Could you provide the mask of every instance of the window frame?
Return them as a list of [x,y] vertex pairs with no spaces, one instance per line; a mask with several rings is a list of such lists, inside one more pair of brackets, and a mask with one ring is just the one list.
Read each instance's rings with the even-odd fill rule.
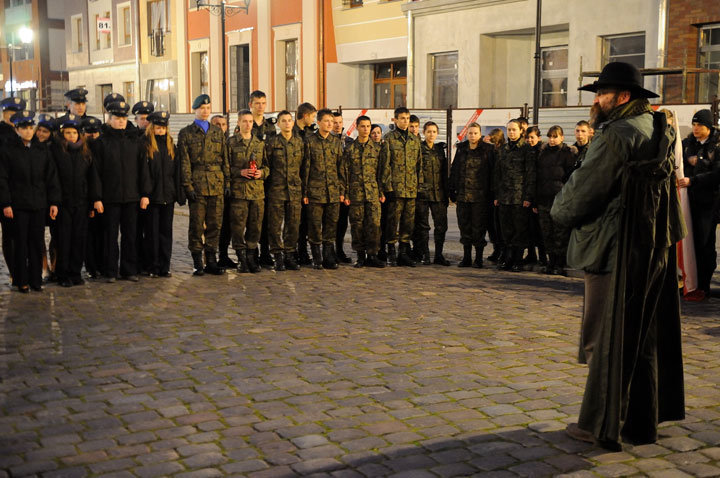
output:
[[[698,28],[698,39],[697,62],[697,67],[704,69],[711,69],[712,64],[709,57],[712,52],[720,52],[720,44],[714,45],[711,44],[703,45],[703,32],[709,30],[717,30],[720,36],[720,23],[710,23],[712,24],[703,25]],[[706,101],[702,98],[710,98],[714,95],[720,95],[720,81],[718,81],[718,73],[701,73],[696,76],[696,101],[701,102]],[[717,83],[715,91],[711,93],[711,81],[713,77]],[[705,62],[702,62],[702,55],[707,55],[708,57]]]
[[[386,84],[390,84],[390,104],[388,108],[393,109],[398,107],[407,105],[407,61],[393,61],[389,62],[373,63],[373,104],[374,108],[381,108],[378,105],[377,91],[376,89],[378,85]],[[398,86],[405,86],[405,101],[403,105],[395,104],[395,88]],[[384,65],[390,65],[390,71],[391,73],[389,78],[377,78],[377,72],[378,68]],[[395,71],[403,64],[405,68],[405,76],[396,76]]]
[[[444,109],[452,106],[457,108],[459,101],[459,50],[455,50],[450,51],[430,53],[430,66],[431,88],[431,102],[433,109]],[[447,106],[437,106],[440,99],[436,99],[436,72],[438,71],[435,66],[437,58],[441,56],[449,56],[454,54],[456,59],[455,78],[455,103]]]
[[83,28],[83,14],[78,14],[71,16],[71,30],[72,52],[75,53],[79,53],[83,52],[84,47],[83,36],[84,31]]
[[[117,17],[118,21],[117,36],[117,43],[119,47],[132,46],[132,33],[133,29],[132,12],[132,7],[131,2],[125,2],[117,5]],[[129,31],[126,30],[126,20],[128,21]],[[127,10],[127,20],[125,16]]]
[[643,60],[641,68],[644,68],[647,54],[646,32],[642,31],[634,32],[612,35],[607,35],[602,37],[602,56],[601,54],[602,63],[601,67],[603,67],[612,61],[623,61],[625,58],[630,57],[638,56],[639,53],[615,55],[610,55],[610,43],[612,40],[635,37],[642,37],[643,41],[643,50],[642,54]]

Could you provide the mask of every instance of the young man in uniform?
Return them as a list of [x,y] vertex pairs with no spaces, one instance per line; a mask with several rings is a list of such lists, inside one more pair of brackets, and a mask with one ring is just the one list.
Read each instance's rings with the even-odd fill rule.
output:
[[[139,270],[142,275],[150,275],[152,264],[152,260],[148,253],[150,249],[148,241],[149,235],[149,215],[148,210],[138,210],[137,240],[138,260],[138,264]],[[132,106],[131,112],[135,117],[135,126],[138,137],[143,138],[145,135],[145,131],[149,124],[147,118],[154,110],[154,105],[146,101],[141,101]]]
[[[338,266],[334,250],[336,231],[340,202],[344,202],[345,184],[341,169],[342,155],[342,147],[340,141],[330,134],[332,127],[332,111],[322,108],[318,113],[318,131],[308,136],[305,141],[305,150],[302,169],[302,182],[303,200],[308,212],[308,238],[311,244],[313,264],[315,269],[336,269]],[[320,250],[322,244],[322,259]]]
[[[349,218],[349,207],[342,202],[340,205],[336,236],[336,255],[338,260],[343,263],[352,263],[351,259],[345,254],[343,249],[345,236],[347,231]],[[336,110],[333,114],[333,126],[331,134],[340,140],[344,151],[352,141],[350,137],[343,134],[344,127],[342,113]]]
[[418,116],[414,115],[410,115],[410,122],[408,127],[408,131],[419,138],[420,136],[419,132],[420,130],[420,121]]
[[228,155],[230,168],[231,206],[232,241],[238,257],[238,271],[242,273],[250,272],[254,273],[261,272],[256,249],[260,238],[265,201],[264,182],[270,172],[266,162],[265,143],[252,133],[253,123],[253,116],[250,110],[241,110],[238,115],[238,126],[237,133],[228,140]]
[[[231,231],[231,208],[230,201],[225,201],[223,209],[223,219],[219,239],[218,262],[220,267],[228,269],[233,269],[237,268],[237,263],[230,258],[228,251],[231,241],[232,236]],[[220,128],[224,135],[226,141],[229,139],[228,124],[227,118],[222,115],[212,115],[210,123]]]
[[369,266],[382,268],[386,265],[376,257],[380,246],[380,204],[386,200],[383,192],[388,176],[387,165],[379,162],[379,149],[370,139],[371,119],[366,116],[359,116],[356,121],[358,136],[345,150],[343,160],[343,168],[347,183],[347,195],[344,202],[349,207],[352,241],[352,248],[357,252],[357,262],[355,267]]
[[296,259],[298,235],[302,201],[302,193],[300,171],[304,153],[304,141],[298,136],[292,134],[294,122],[290,111],[282,110],[277,117],[277,123],[280,128],[280,134],[269,138],[266,142],[266,151],[267,159],[270,170],[270,176],[266,183],[266,187],[268,228],[267,232],[270,250],[274,258],[276,271],[291,270],[300,270]]
[[135,115],[135,124],[138,130],[138,135],[142,137],[145,133],[145,130],[149,124],[149,122],[147,119],[148,115],[154,112],[154,105],[146,101],[140,101],[135,104],[132,108],[131,112]]
[[[420,155],[421,150],[419,138],[408,131],[410,116],[409,110],[403,106],[394,110],[395,128],[385,136],[381,149],[381,162],[388,165],[390,177],[385,194],[388,205],[388,214],[386,226],[387,254],[389,263],[393,266],[399,265],[415,267],[415,263],[410,256],[410,242],[414,227],[415,215],[415,202],[419,182],[422,181],[422,175]],[[399,253],[396,258],[395,244],[399,241]]]
[[[230,175],[225,137],[221,129],[208,122],[211,111],[210,97],[204,94],[197,97],[192,105],[195,115],[195,121],[181,130],[178,136],[178,158],[182,163],[183,183],[189,203],[190,213],[188,244],[193,259],[194,275],[201,275],[205,272],[219,276],[225,272],[217,263],[216,254],[223,214],[224,198],[230,196]],[[203,250],[206,264],[203,269]]]
[[[309,135],[314,133],[313,126],[315,122],[317,113],[316,107],[307,102],[299,105],[296,114],[295,124],[293,127],[293,135],[297,136],[304,141]],[[300,265],[308,265],[312,264],[307,251],[307,236],[308,232],[307,215],[307,207],[303,204],[301,208],[301,215],[297,246],[298,255],[297,260]]]

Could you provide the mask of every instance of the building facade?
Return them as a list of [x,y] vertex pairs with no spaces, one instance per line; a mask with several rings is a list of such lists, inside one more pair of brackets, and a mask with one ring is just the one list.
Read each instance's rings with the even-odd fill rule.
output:
[[[0,4],[0,25],[2,25],[2,52],[0,58],[2,62],[2,80],[0,84],[3,98],[12,95],[26,99],[29,108],[36,110],[61,110],[63,103],[63,95],[68,83],[64,45],[65,26],[64,17],[65,0],[6,0]],[[21,29],[32,31],[32,41],[24,44],[21,37]],[[10,61],[12,57],[12,79],[10,73]]]
[[[511,107],[533,102],[536,0],[423,0],[404,4],[402,8],[408,19],[409,36],[408,49],[408,104],[417,108],[478,107]],[[593,81],[590,77],[581,78],[581,71],[599,71],[606,62],[621,60],[630,62],[641,68],[663,67],[666,36],[664,25],[666,0],[606,0],[599,2],[588,0],[544,0],[543,4],[541,36],[542,92],[541,106],[568,106],[591,103],[591,93],[582,94],[576,90],[581,84]],[[658,90],[658,77],[649,77],[644,80],[647,88]]]

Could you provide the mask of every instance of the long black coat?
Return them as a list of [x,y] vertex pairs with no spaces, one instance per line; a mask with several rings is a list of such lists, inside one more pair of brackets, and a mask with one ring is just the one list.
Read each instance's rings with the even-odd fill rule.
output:
[[28,210],[41,210],[53,205],[57,206],[61,204],[61,192],[55,163],[47,146],[34,140],[28,148],[23,143],[18,135],[4,143],[0,159],[0,209],[10,206],[15,209]]
[[62,205],[65,207],[89,207],[97,198],[90,198],[90,185],[96,178],[96,173],[93,168],[92,155],[87,155],[90,157],[84,157],[82,153],[82,149],[65,148],[62,144],[55,142],[50,147],[58,172],[58,176],[62,192]]
[[543,206],[551,207],[553,202],[554,198],[561,189],[572,171],[576,158],[576,151],[574,147],[570,147],[565,144],[557,146],[550,146],[544,143],[537,156],[536,165],[536,193],[535,198],[536,204]]
[[148,165],[143,154],[140,141],[135,130],[119,130],[107,127],[98,139],[91,143],[95,167],[99,181],[94,181],[91,196],[106,203],[114,204],[136,202],[142,197],[150,197],[151,187]]
[[150,159],[147,153],[146,142],[142,145],[143,154],[148,164],[151,184],[151,192],[149,197],[152,204],[171,204],[177,201],[179,205],[184,205],[186,200],[184,189],[182,186],[181,163],[177,156],[173,159],[168,152],[166,140],[166,136],[156,136],[156,142],[159,150]]

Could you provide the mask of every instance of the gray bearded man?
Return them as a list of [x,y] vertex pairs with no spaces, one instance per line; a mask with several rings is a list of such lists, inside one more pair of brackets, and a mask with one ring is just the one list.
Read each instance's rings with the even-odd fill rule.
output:
[[585,304],[581,330],[580,361],[588,364],[589,371],[578,423],[569,425],[566,432],[575,439],[591,442],[612,450],[620,450],[622,441],[633,444],[653,443],[657,438],[658,422],[684,419],[684,396],[679,301],[675,244],[686,234],[678,201],[672,144],[675,138],[663,114],[654,114],[647,99],[658,96],[642,87],[641,75],[635,66],[615,61],[605,67],[597,81],[580,89],[596,93],[591,115],[597,132],[586,152],[585,159],[556,197],[550,213],[559,224],[573,228],[568,250],[568,265],[585,270]]

